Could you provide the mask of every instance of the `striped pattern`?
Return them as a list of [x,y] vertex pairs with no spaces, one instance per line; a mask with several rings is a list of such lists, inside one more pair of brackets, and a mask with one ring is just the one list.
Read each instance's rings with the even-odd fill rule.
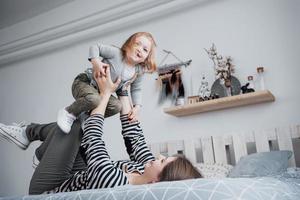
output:
[[139,122],[137,122],[129,123],[127,115],[121,115],[120,120],[121,118],[122,128],[122,133],[126,148],[127,148],[127,152],[130,157],[130,160],[135,162],[144,164],[150,161],[155,159],[149,148],[147,147],[144,136],[143,137],[143,132]]
[[82,144],[81,144],[85,151],[87,163],[87,171],[80,171],[76,173],[59,187],[45,193],[52,193],[74,191],[85,189],[110,188],[128,184],[128,180],[123,170],[129,172],[134,172],[143,173],[145,164],[149,161],[154,160],[154,157],[146,145],[142,130],[139,123],[129,123],[126,115],[121,115],[122,129],[122,133],[128,153],[130,157],[130,161],[119,161],[115,162],[111,160],[107,152],[104,141],[102,140],[104,119],[103,115],[93,115],[86,120],[84,128],[84,135],[82,139]]

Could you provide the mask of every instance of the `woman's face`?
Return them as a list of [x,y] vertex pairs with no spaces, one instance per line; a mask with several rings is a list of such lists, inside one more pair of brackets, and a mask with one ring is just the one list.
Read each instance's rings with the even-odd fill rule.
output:
[[177,159],[175,158],[177,157],[166,157],[162,155],[161,155],[154,161],[152,161],[148,162],[145,166],[144,174],[142,174],[151,180],[151,182],[157,182],[159,180],[158,177],[161,172],[166,165],[171,162]]
[[147,37],[143,36],[140,36],[136,38],[128,55],[128,60],[130,63],[131,64],[135,65],[141,63],[143,63],[148,56],[150,52],[152,43],[151,42]]

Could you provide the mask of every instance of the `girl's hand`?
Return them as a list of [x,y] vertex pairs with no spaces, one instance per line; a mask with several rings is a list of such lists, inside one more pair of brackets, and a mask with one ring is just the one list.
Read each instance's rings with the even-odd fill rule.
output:
[[130,123],[133,122],[138,121],[139,116],[137,115],[139,115],[140,107],[141,106],[137,105],[133,107],[128,114],[129,121]]
[[109,68],[109,65],[105,63],[104,63],[99,59],[101,58],[93,58],[91,61],[93,68],[93,75],[95,79],[101,75],[106,76],[106,72],[105,70],[108,66]]

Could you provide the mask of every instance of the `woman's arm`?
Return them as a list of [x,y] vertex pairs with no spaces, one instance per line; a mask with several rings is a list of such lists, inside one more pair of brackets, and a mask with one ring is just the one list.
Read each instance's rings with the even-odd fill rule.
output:
[[110,69],[109,67],[105,67],[104,69],[106,74],[107,74],[106,76],[99,74],[98,73],[95,77],[95,79],[98,85],[98,87],[100,91],[100,99],[101,99],[99,104],[91,113],[91,115],[97,114],[104,115],[105,113],[106,107],[108,102],[111,95],[116,89],[119,85],[121,81],[120,76],[118,79],[115,83],[112,82],[110,73]]
[[104,141],[102,140],[104,119],[105,110],[110,96],[115,89],[119,85],[120,79],[115,84],[111,81],[109,68],[106,69],[107,76],[99,76],[96,78],[100,91],[101,100],[99,104],[92,112],[90,117],[86,121],[84,127],[84,135],[82,141],[82,145],[86,152],[87,164],[88,166],[86,180],[87,178],[87,189],[102,188],[113,187],[126,184],[128,183],[128,180],[124,173],[119,169],[115,167],[108,154],[106,148]]
[[123,96],[118,98],[120,99],[122,106],[121,114],[120,118],[122,126],[122,133],[126,148],[128,154],[131,160],[138,163],[142,163],[144,164],[150,161],[155,159],[153,155],[147,146],[140,123],[138,121],[134,122],[131,122],[128,116],[129,111],[130,112],[131,108],[131,104],[128,96]]
[[[124,172],[119,169],[120,168],[115,167],[109,156],[104,142],[102,139],[104,119],[103,114],[94,114],[86,120],[84,128],[84,135],[82,139],[82,146],[85,150],[86,157],[87,161],[86,182],[86,189],[107,188],[128,184],[128,180]],[[97,112],[102,113],[101,108]]]

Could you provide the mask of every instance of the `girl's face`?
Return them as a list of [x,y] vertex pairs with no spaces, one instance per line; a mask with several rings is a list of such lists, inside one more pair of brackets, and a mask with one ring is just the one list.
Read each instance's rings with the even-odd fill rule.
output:
[[152,43],[147,37],[143,36],[140,36],[136,38],[131,48],[131,50],[128,55],[128,59],[129,63],[135,65],[141,63],[142,63],[145,61],[149,54],[151,49]]
[[151,161],[146,164],[144,169],[144,173],[143,175],[147,176],[147,178],[153,182],[157,182],[158,181],[158,177],[161,172],[166,165],[171,162],[177,159],[175,158],[177,157],[166,157],[162,155],[160,155],[155,161]]

